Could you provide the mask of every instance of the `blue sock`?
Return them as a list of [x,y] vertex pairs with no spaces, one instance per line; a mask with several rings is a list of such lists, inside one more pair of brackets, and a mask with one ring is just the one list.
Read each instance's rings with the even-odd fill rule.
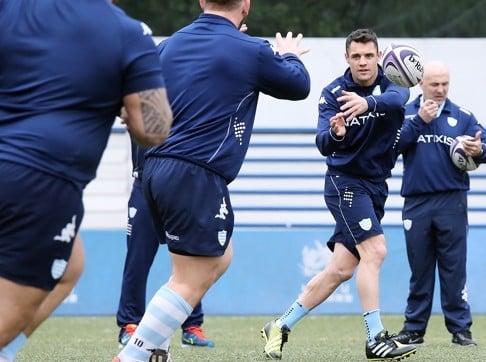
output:
[[175,291],[163,286],[157,292],[148,305],[145,313],[129,342],[118,356],[122,360],[144,361],[149,359],[153,349],[158,348],[165,341],[171,337],[176,329],[180,328],[182,324],[192,312],[192,307],[179,295]]
[[26,343],[27,339],[26,335],[22,332],[9,343],[4,347],[0,350],[0,357],[4,357],[9,361],[14,361],[15,357],[20,350],[23,346]]
[[375,336],[379,334],[380,332],[384,330],[380,315],[380,310],[376,309],[363,314],[365,325],[367,336],[368,343],[371,343],[375,341]]
[[306,316],[309,312],[309,310],[301,304],[299,302],[295,301],[288,309],[285,313],[276,320],[276,324],[279,328],[285,325],[290,329],[301,319]]

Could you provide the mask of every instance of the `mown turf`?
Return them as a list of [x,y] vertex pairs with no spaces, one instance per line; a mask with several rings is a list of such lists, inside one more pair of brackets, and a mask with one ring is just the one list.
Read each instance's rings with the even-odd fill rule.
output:
[[[117,339],[118,331],[114,317],[52,317],[32,336],[17,358],[15,362],[47,361],[63,361],[110,362],[118,351]],[[366,361],[364,353],[364,328],[362,318],[357,315],[333,316],[314,316],[310,315],[293,328],[283,352],[283,361],[330,361]],[[206,334],[216,342],[215,348],[181,348],[179,330],[174,336],[171,349],[175,362],[208,361],[263,361],[263,341],[259,332],[261,328],[273,316],[236,316],[206,316],[204,327]],[[486,361],[486,315],[474,315],[473,336],[479,343],[478,347],[450,347],[451,335],[446,331],[442,315],[434,315],[431,319],[425,340],[426,346],[419,348],[417,353],[402,361],[408,362],[421,361],[445,361],[455,362]],[[396,332],[401,328],[403,316],[383,316],[384,325],[392,332]]]

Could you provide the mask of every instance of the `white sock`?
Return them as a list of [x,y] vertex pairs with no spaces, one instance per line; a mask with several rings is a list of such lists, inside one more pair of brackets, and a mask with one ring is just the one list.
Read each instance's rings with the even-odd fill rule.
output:
[[121,361],[147,361],[154,349],[158,348],[172,336],[174,332],[178,329],[191,313],[193,308],[180,296],[175,292],[163,285],[157,292],[148,305],[145,313],[134,334],[131,338],[129,342],[118,355]]
[[171,340],[172,337],[170,337],[166,339],[159,347],[161,349],[165,351],[168,351],[170,346]]

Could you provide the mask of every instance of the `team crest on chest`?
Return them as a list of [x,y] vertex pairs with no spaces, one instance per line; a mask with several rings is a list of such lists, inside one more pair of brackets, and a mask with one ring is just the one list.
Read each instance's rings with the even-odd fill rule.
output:
[[457,119],[456,119],[452,117],[448,117],[447,120],[448,124],[452,127],[455,127],[456,126],[458,122]]

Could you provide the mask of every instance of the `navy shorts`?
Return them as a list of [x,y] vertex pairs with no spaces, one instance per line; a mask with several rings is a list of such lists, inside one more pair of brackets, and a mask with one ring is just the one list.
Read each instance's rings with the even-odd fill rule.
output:
[[69,258],[71,254],[73,242],[84,214],[82,202],[82,192],[72,183],[45,173],[17,164],[0,161],[0,219],[0,276],[14,282],[47,290],[52,290],[64,273]]
[[170,251],[177,254],[201,256],[219,256],[223,255],[227,247],[233,231],[234,217],[226,182],[221,176],[201,166],[185,161],[173,158],[159,157],[149,157],[145,164],[142,184],[144,194],[148,203],[159,239],[165,239]]
[[386,182],[372,182],[364,179],[340,175],[326,175],[325,182],[325,201],[336,222],[335,232],[328,242],[329,249],[334,250],[334,244],[338,242],[342,244],[359,259],[359,254],[356,248],[357,244],[373,236],[383,234],[383,230],[381,224],[381,220],[384,215],[384,207],[386,199],[388,195],[388,187]]

